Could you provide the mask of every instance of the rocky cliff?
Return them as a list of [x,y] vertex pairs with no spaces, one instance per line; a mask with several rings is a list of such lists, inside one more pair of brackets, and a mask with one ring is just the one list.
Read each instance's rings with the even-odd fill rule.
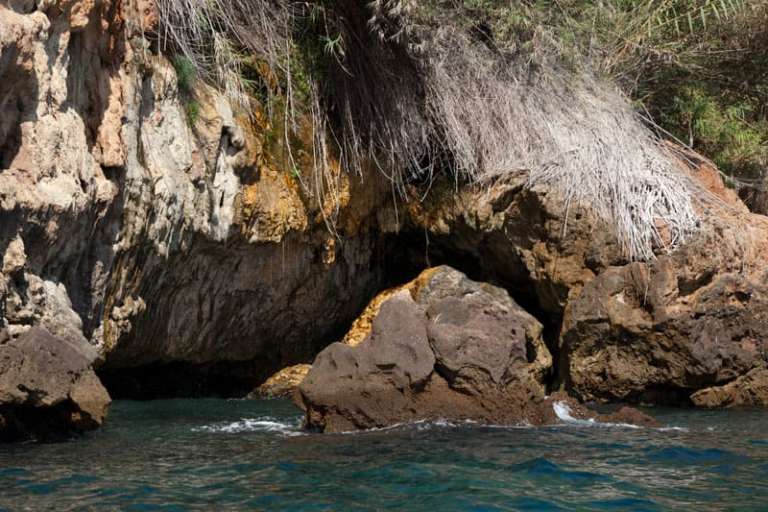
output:
[[[2,108],[0,196],[2,207],[2,316],[11,337],[39,324],[61,338],[96,347],[100,363],[115,367],[174,361],[205,363],[214,360],[245,361],[269,356],[275,364],[310,356],[317,347],[311,342],[351,319],[378,287],[382,276],[375,257],[383,239],[378,219],[386,219],[387,184],[373,173],[364,184],[335,167],[337,195],[332,206],[327,198],[309,197],[298,183],[309,155],[299,149],[297,172],[287,166],[283,149],[263,115],[250,116],[234,111],[217,93],[202,86],[195,96],[202,106],[194,123],[187,117],[173,66],[159,54],[148,34],[156,22],[150,2],[10,2],[2,8]],[[327,230],[325,219],[332,215],[336,232]],[[331,301],[318,301],[316,297],[336,297]]]
[[[480,189],[445,178],[424,188],[414,183],[409,198],[395,194],[384,174],[374,169],[345,169],[331,158],[322,177],[316,176],[310,137],[284,137],[281,126],[261,108],[245,111],[202,82],[186,93],[157,36],[158,15],[152,0],[5,0],[0,3],[0,311],[3,346],[20,343],[31,332],[47,332],[69,354],[67,365],[95,367],[113,394],[144,396],[205,392],[219,383],[224,393],[245,393],[282,366],[311,362],[321,349],[341,337],[375,293],[435,263],[449,263],[472,276],[504,287],[541,325],[555,364],[538,391],[563,386],[582,399],[682,402],[711,406],[765,403],[768,330],[765,263],[768,219],[748,212],[723,186],[715,171],[700,162],[680,169],[702,182],[701,230],[678,250],[646,262],[629,262],[611,231],[586,203],[574,205],[556,188],[510,180]],[[55,407],[70,400],[69,388],[42,402],[13,395],[2,407]],[[189,112],[189,94],[194,95],[195,113]],[[676,231],[659,224],[662,236]]]
[[[596,219],[588,204],[570,208],[557,190],[539,188],[527,189],[520,184],[508,183],[480,192],[470,190],[415,206],[411,218],[431,234],[430,246],[446,260],[464,262],[480,277],[504,284],[548,325],[548,345],[556,356],[557,382],[582,400],[620,400],[651,403],[694,404],[703,406],[766,405],[765,382],[761,377],[768,359],[768,309],[766,305],[768,274],[764,256],[768,247],[768,218],[750,213],[731,190],[725,187],[716,169],[694,155],[681,153],[680,172],[689,174],[698,186],[700,224],[695,236],[673,252],[659,252],[652,261],[641,262],[625,260],[608,227]],[[665,236],[665,227],[660,223],[659,230]]]
[[384,263],[381,257],[390,223],[387,182],[376,173],[364,181],[331,162],[334,196],[310,195],[300,182],[313,155],[294,147],[296,163],[289,167],[281,139],[263,114],[236,112],[218,93],[200,84],[194,94],[201,110],[194,120],[188,115],[172,64],[159,53],[152,33],[158,20],[151,2],[115,1],[11,1],[0,4],[0,109],[0,254],[0,312],[4,329],[12,339],[39,325],[64,342],[80,346],[105,373],[113,369],[180,362],[212,372],[215,365],[240,371],[250,387],[284,364],[309,360],[327,339],[353,318],[382,284]]

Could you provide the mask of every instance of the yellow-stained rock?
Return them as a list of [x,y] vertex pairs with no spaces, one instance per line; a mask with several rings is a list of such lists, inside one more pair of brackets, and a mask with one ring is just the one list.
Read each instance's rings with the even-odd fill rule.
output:
[[249,397],[253,398],[261,397],[266,398],[272,398],[289,397],[305,378],[311,368],[311,364],[298,364],[298,365],[287,367],[279,371],[273,375],[257,388]]

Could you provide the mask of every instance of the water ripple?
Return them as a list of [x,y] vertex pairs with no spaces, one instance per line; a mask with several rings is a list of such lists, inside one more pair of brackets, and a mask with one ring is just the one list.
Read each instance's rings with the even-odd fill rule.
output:
[[351,435],[302,434],[300,413],[285,401],[176,400],[151,402],[115,402],[105,429],[71,443],[0,446],[0,511],[37,510],[172,510],[353,510],[454,511],[477,510],[598,510],[617,511],[698,510],[757,510],[768,501],[768,443],[764,440],[768,411],[705,411],[654,409],[653,413],[664,424],[678,426],[677,430],[605,428],[568,424],[547,428],[495,428],[467,423],[425,422]]

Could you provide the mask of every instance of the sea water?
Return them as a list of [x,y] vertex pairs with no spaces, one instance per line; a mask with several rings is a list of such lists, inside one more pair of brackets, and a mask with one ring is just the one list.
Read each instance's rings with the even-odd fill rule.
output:
[[552,427],[487,427],[469,423],[425,422],[360,433],[324,435],[301,432],[301,415],[286,401],[205,400],[116,401],[104,429],[64,443],[0,445],[0,510],[122,510],[133,511],[156,510],[423,510],[427,511],[564,510],[642,511],[667,510],[715,511],[726,510],[768,510],[768,412],[755,410],[713,411],[656,408],[647,410],[665,425],[661,428],[638,428],[572,420],[567,410],[558,410],[562,423]]

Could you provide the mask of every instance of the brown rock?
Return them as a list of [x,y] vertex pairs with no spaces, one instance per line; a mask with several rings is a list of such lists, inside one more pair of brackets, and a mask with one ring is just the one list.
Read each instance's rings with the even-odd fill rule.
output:
[[689,249],[685,248],[674,255],[661,257],[651,264],[635,264],[607,270],[584,287],[580,295],[569,304],[562,330],[561,347],[569,366],[568,377],[573,390],[583,399],[650,401],[655,402],[686,402],[689,395],[699,389],[728,382],[763,364],[768,342],[768,287],[748,275],[733,273],[690,256]]
[[299,364],[282,369],[273,375],[257,388],[254,392],[249,395],[250,398],[283,398],[291,396],[305,378],[311,368],[310,364]]
[[627,424],[648,427],[659,427],[660,425],[654,418],[634,408],[627,406],[622,406],[619,410],[610,414],[598,415],[597,420],[604,423],[610,423]]
[[586,421],[610,424],[622,424],[646,427],[659,427],[660,425],[654,418],[634,408],[624,405],[612,413],[606,414],[601,414],[591,409],[563,391],[559,391],[547,397],[541,408],[542,414],[542,424],[553,424],[563,421]]
[[90,366],[91,362],[86,352],[72,342],[52,336],[42,328],[33,328],[15,340],[11,339],[0,346],[0,414],[3,418],[0,439],[13,440],[24,438],[46,439],[63,435],[69,432],[91,430],[101,425],[111,399]]
[[764,407],[768,406],[768,368],[760,367],[752,370],[730,383],[720,386],[707,388],[694,393],[691,397],[694,404],[701,407],[713,408],[718,407]]
[[[751,393],[753,380],[739,378],[768,363],[768,275],[764,260],[768,250],[768,218],[750,213],[732,190],[724,186],[717,170],[705,161],[686,154],[687,163],[680,167],[701,185],[696,205],[701,219],[700,229],[671,253],[658,246],[656,259],[646,262],[628,262],[610,230],[586,204],[573,205],[567,213],[561,191],[540,187],[526,188],[522,182],[499,183],[486,190],[460,189],[456,194],[431,194],[424,203],[411,204],[409,221],[417,231],[429,232],[429,255],[433,260],[470,262],[475,273],[502,285],[547,316],[549,332],[558,333],[559,381],[581,400],[618,401],[689,404],[698,390],[734,384],[728,389],[742,387],[747,404],[756,400]],[[660,221],[661,238],[670,232]]]
[[551,360],[540,337],[541,325],[523,310],[501,289],[471,281],[459,272],[448,267],[426,270],[419,278],[393,293],[389,292],[384,301],[373,300],[378,308],[365,339],[355,347],[337,342],[319,354],[311,370],[299,388],[301,404],[307,413],[306,421],[309,428],[327,432],[388,426],[399,422],[428,419],[472,420],[487,423],[508,424],[539,421],[537,407],[545,400],[542,373],[550,367]]
[[382,304],[368,338],[357,347],[334,343],[319,354],[306,378],[298,388],[307,412],[307,424],[311,428],[329,432],[383,426],[401,421],[415,411],[409,409],[410,396],[416,388],[423,387],[433,371],[435,359],[427,338],[423,309],[416,304],[407,291],[400,291]]

